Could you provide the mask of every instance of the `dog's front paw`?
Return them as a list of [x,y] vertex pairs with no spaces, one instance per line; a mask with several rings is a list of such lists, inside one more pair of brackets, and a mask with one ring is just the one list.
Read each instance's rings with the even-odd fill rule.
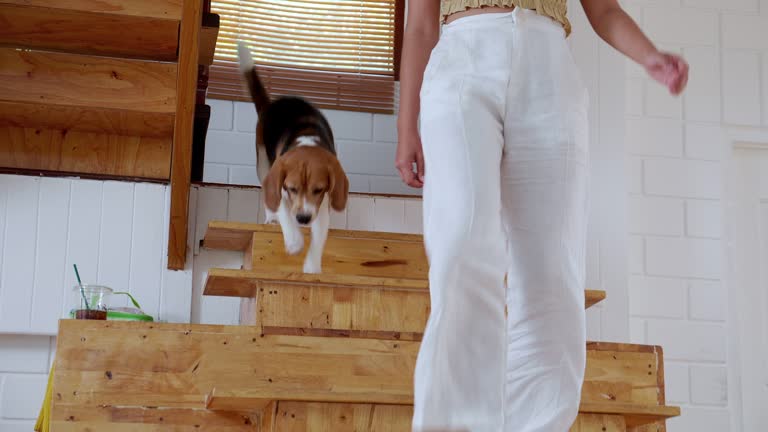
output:
[[276,213],[271,211],[267,208],[265,211],[265,223],[267,224],[278,223],[278,218]]
[[292,231],[293,230],[284,233],[284,240],[286,252],[290,255],[295,255],[299,253],[303,250],[304,244],[304,238],[302,233],[300,230]]
[[317,274],[321,273],[321,263],[311,259],[307,259],[304,263],[303,268],[303,272],[306,273],[313,274]]

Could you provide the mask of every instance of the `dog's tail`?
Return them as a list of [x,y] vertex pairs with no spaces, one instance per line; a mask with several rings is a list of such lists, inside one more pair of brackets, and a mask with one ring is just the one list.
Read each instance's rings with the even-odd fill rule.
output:
[[270,98],[259,77],[257,72],[248,46],[244,42],[238,41],[238,56],[240,73],[244,77],[258,113],[259,113],[270,104]]

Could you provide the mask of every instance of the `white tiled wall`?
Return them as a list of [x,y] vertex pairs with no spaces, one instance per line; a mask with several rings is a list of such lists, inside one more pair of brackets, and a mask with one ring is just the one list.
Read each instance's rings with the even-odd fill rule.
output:
[[[128,291],[137,298],[145,312],[161,320],[176,322],[189,321],[191,271],[172,272],[166,269],[169,202],[169,186],[157,184],[8,175],[0,175],[0,332],[51,335],[56,335],[58,319],[68,311],[70,291],[76,283],[73,264],[77,264],[83,283],[104,284],[117,291]],[[114,300],[121,305],[128,305],[127,297],[123,296]]]
[[16,335],[0,334],[0,432],[27,432],[31,431],[38,414],[45,391],[48,377],[48,372],[55,348],[55,338],[46,336]]
[[768,0],[719,1],[705,0],[627,0],[628,10],[661,48],[684,54],[691,66],[690,84],[683,98],[671,98],[665,90],[648,79],[640,68],[628,63],[626,81],[627,101],[626,114],[630,169],[630,308],[633,342],[663,345],[666,357],[667,398],[670,403],[683,405],[683,416],[670,422],[670,431],[730,431],[727,371],[727,297],[722,280],[725,265],[722,241],[723,158],[728,154],[723,128],[727,126],[767,127],[768,120]]
[[[351,192],[420,195],[420,189],[410,188],[402,184],[394,167],[396,140],[395,116],[388,115],[332,110],[323,110],[332,126],[339,158],[349,177]],[[212,107],[211,121],[207,138],[203,181],[211,183],[250,185],[259,185],[255,167],[255,131],[257,118],[253,104],[210,99],[206,102]]]

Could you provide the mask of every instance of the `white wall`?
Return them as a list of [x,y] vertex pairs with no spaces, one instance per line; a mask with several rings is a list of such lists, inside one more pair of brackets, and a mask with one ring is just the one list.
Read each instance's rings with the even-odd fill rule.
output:
[[47,382],[49,368],[52,361],[55,347],[55,338],[49,336],[0,334],[0,432],[31,432],[42,402]]
[[[148,314],[165,321],[187,322],[190,314],[189,288],[192,271],[178,272],[167,270],[167,251],[169,187],[159,184],[5,175],[0,175],[0,333],[56,335],[58,318],[69,312],[68,296],[76,281],[72,264],[77,264],[83,282],[107,285],[117,291],[127,291],[134,295]],[[128,305],[127,299],[123,295],[117,304]]]
[[692,0],[626,1],[633,16],[663,48],[682,53],[692,66],[688,90],[682,98],[670,98],[663,88],[648,80],[641,69],[630,64],[627,69],[626,139],[630,153],[630,287],[631,337],[633,342],[659,344],[664,347],[668,402],[683,405],[683,416],[670,422],[670,431],[731,430],[733,403],[728,400],[727,311],[728,294],[723,283],[725,266],[722,223],[723,201],[723,161],[729,156],[731,143],[725,138],[727,127],[768,127],[768,2],[755,0],[724,1]]

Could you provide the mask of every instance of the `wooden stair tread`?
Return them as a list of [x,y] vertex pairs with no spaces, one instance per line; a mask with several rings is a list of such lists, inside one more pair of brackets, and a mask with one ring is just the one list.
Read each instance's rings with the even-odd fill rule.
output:
[[151,114],[174,114],[176,109],[176,64],[151,61],[121,59],[51,52],[21,51],[11,48],[0,48],[0,63],[3,67],[0,71],[0,101],[9,102],[52,105],[56,106],[120,110]]
[[[281,233],[281,227],[276,224],[264,224],[217,221],[210,221],[203,242],[203,247],[220,250],[245,251],[250,244],[253,233]],[[394,241],[415,242],[422,243],[422,235],[384,232],[330,229],[329,236],[345,238],[386,240]],[[308,228],[301,228],[306,233],[310,232]]]
[[144,137],[87,132],[81,130],[25,128],[10,126],[3,126],[0,119],[0,168],[5,171],[37,174],[51,172],[70,174],[75,175],[88,174],[123,178],[167,181],[169,177],[171,149],[171,138]]
[[[0,14],[3,18],[0,27],[0,45],[72,53],[173,61],[177,58],[179,19],[158,18],[144,15],[95,12],[77,7],[84,6],[65,1],[50,2],[45,6],[35,6],[11,4],[0,0]],[[134,1],[122,1],[121,4],[130,4]]]
[[[579,408],[579,413],[615,415],[626,417],[627,426],[632,427],[653,423],[680,415],[680,408],[675,406],[622,403],[607,403],[581,402]],[[205,397],[205,408],[213,411],[249,411],[262,409],[273,401],[308,402],[322,402],[345,403],[345,401],[333,400],[298,400],[283,398],[273,399],[254,397],[241,397],[234,394],[214,390]],[[380,400],[362,401],[350,401],[354,403],[376,403],[401,405],[397,402],[391,402],[392,398],[381,397]]]
[[404,279],[324,273],[320,274],[313,274],[282,272],[273,272],[238,270],[211,268],[209,271],[203,295],[242,297],[255,297],[255,291],[260,283],[264,282],[280,284],[297,284],[344,286],[362,288],[375,288],[413,290],[419,290],[424,291],[428,290],[428,282],[420,279]]
[[[297,284],[339,286],[358,288],[373,288],[428,291],[428,281],[421,279],[408,279],[325,273],[319,274],[307,274],[303,273],[254,271],[229,269],[210,268],[208,274],[203,295],[237,297],[256,297],[256,292],[260,283],[281,284],[290,285]],[[587,308],[606,298],[605,292],[598,290],[585,290],[585,304]]]
[[109,134],[114,135],[159,138],[173,138],[174,113],[150,113],[79,106],[53,105],[42,103],[4,101],[0,100],[0,126],[10,126],[40,129],[41,128],[68,131],[78,131]]
[[0,0],[0,4],[4,4],[34,7],[50,7],[54,3],[56,9],[71,11],[91,12],[115,15],[122,15],[155,18],[162,18],[174,20],[180,20],[182,11],[182,0],[58,0],[54,2],[50,0]]
[[607,403],[586,402],[580,404],[579,412],[584,413],[621,415],[625,417],[629,428],[668,419],[680,415],[680,408],[676,406],[639,404],[617,403]]

